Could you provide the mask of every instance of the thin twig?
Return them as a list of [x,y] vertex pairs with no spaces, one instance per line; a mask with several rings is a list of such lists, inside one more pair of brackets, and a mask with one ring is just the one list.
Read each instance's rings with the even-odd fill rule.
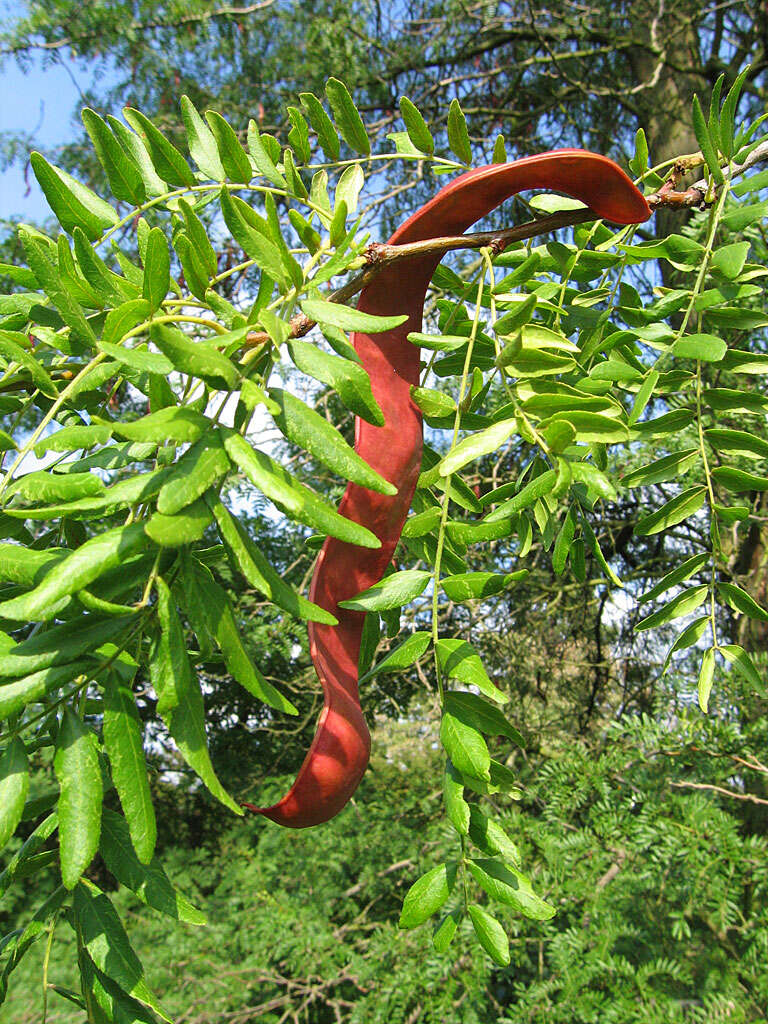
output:
[[687,788],[699,790],[708,790],[716,792],[722,795],[736,799],[750,802],[761,805],[768,805],[768,800],[760,798],[750,793],[740,793],[710,784],[683,781],[681,782],[670,782],[671,786],[675,788]]

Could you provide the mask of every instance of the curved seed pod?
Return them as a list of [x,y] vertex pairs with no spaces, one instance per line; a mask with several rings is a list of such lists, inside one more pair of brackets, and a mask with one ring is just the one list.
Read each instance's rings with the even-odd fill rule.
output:
[[[339,513],[371,530],[382,541],[379,550],[365,549],[328,537],[318,558],[309,599],[337,616],[338,626],[309,623],[310,654],[323,688],[325,703],[313,742],[291,790],[277,804],[266,808],[242,805],[282,825],[299,828],[320,824],[337,814],[353,795],[367,766],[371,739],[358,699],[358,662],[364,614],[339,607],[339,602],[350,598],[381,580],[401,534],[420,471],[422,450],[422,420],[409,389],[419,383],[420,349],[407,340],[408,333],[421,331],[425,295],[440,256],[426,255],[387,267],[361,292],[358,309],[379,315],[408,313],[408,321],[396,329],[373,335],[358,333],[353,336],[354,347],[370,377],[375,398],[384,413],[385,425],[378,428],[357,417],[355,450],[375,471],[399,488],[396,496],[383,495],[350,483],[339,506]],[[469,171],[447,185],[392,234],[390,245],[461,233],[518,191],[549,188],[582,201],[600,217],[620,225],[648,220],[651,213],[643,197],[620,168],[606,157],[580,150],[561,150]]]

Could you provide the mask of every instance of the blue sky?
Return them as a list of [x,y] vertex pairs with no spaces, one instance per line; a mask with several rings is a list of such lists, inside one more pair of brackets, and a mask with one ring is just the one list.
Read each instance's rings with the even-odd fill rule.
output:
[[[87,85],[89,75],[62,55],[62,62],[43,69],[38,59],[27,74],[23,74],[13,61],[6,61],[0,71],[0,136],[10,133],[26,132],[32,135],[38,148],[49,150],[71,138],[77,130],[74,120],[80,97],[80,88]],[[23,167],[17,165],[0,174],[0,219],[38,220],[48,215],[49,211],[32,173],[25,182]],[[12,2],[1,5],[3,18],[10,20],[22,10],[22,5]]]

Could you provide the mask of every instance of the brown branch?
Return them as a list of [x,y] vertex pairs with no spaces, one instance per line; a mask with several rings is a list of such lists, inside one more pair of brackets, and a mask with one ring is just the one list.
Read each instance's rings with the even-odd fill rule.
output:
[[699,790],[709,790],[728,797],[761,805],[768,805],[768,800],[760,798],[750,793],[741,793],[710,784],[688,782],[685,781],[681,782],[671,782],[670,785],[675,788],[687,788]]
[[[413,867],[413,861],[410,859],[405,859],[391,865],[377,873],[377,877],[381,878],[406,867]],[[357,894],[364,888],[363,883],[359,882],[346,890],[342,893],[342,897],[346,898]]]
[[[366,267],[343,286],[327,296],[328,301],[344,304],[355,296],[385,268],[408,259],[424,256],[441,256],[450,251],[471,250],[489,247],[496,256],[513,243],[550,233],[561,228],[595,220],[595,213],[589,207],[546,216],[503,231],[476,232],[463,235],[438,237],[400,245],[373,242],[365,251]],[[704,201],[704,192],[694,188],[682,193],[669,191],[648,197],[648,203],[652,210],[667,206],[676,208],[698,206]],[[315,326],[315,322],[302,313],[290,319],[290,338],[303,337]],[[270,342],[267,332],[248,332],[244,348],[251,349]]]
[[[185,15],[179,18],[163,21],[135,22],[125,27],[125,31],[140,33],[153,29],[178,28],[184,25],[222,18],[246,16],[271,7],[276,0],[262,0],[245,7],[226,7],[197,14]],[[78,36],[73,36],[46,42],[26,42],[0,48],[0,55],[11,55],[36,50],[53,51],[68,47],[79,48],[82,43],[89,43],[98,38],[97,33],[88,33]]]

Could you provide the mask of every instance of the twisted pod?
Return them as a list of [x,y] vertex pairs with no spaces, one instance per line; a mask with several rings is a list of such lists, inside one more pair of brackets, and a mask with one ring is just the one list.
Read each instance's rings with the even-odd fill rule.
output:
[[[358,309],[375,315],[409,314],[403,326],[375,336],[356,332],[352,343],[371,379],[373,393],[384,414],[385,426],[377,427],[356,419],[355,450],[376,470],[399,489],[395,496],[380,495],[355,484],[348,484],[338,512],[370,529],[381,540],[381,548],[372,551],[328,537],[317,560],[309,598],[338,617],[338,626],[309,623],[310,653],[324,692],[324,706],[314,740],[291,789],[277,804],[266,808],[242,805],[284,826],[303,828],[327,821],[343,808],[358,786],[368,764],[371,740],[358,697],[358,664],[364,613],[340,608],[337,602],[351,598],[381,580],[393,554],[405,522],[420,471],[422,451],[422,419],[410,396],[410,385],[419,385],[420,349],[407,340],[408,333],[421,330],[425,294],[441,256],[425,255],[386,267],[360,294]],[[585,202],[599,217],[618,224],[646,221],[651,213],[643,197],[620,168],[606,157],[580,150],[560,150],[469,171],[444,187],[392,235],[390,245],[461,233],[518,191],[549,188]]]

